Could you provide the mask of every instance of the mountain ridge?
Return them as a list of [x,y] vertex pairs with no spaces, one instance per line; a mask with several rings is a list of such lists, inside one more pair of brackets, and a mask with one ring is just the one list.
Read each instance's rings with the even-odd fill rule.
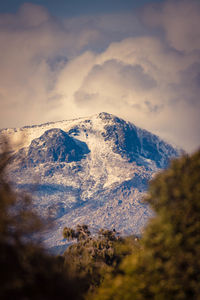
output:
[[109,113],[101,113],[92,117],[42,124],[38,126],[7,130],[7,135],[13,142],[13,147],[20,135],[24,136],[23,144],[17,146],[9,171],[12,179],[18,189],[30,187],[36,177],[38,184],[33,203],[35,208],[42,215],[50,215],[56,224],[55,230],[47,233],[44,239],[47,247],[55,247],[63,243],[61,232],[64,226],[74,226],[79,223],[86,223],[91,226],[115,228],[125,234],[140,234],[148,219],[152,216],[152,212],[148,206],[141,201],[147,189],[149,180],[160,170],[167,167],[169,160],[179,156],[181,152],[162,140],[157,136]]

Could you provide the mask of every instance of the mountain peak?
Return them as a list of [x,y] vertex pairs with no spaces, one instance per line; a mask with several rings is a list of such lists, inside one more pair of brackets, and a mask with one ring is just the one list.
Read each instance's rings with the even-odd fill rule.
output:
[[104,119],[108,119],[109,120],[114,118],[117,117],[112,114],[105,112],[101,112],[97,115],[98,117],[99,118],[100,118],[104,120]]
[[117,116],[110,113],[104,112],[102,112],[98,114],[97,117],[98,118],[104,121],[111,121],[119,123],[120,122],[126,123],[127,122],[122,119],[118,117]]
[[147,188],[148,182],[159,169],[167,167],[169,160],[180,155],[178,151],[155,135],[137,127],[133,124],[106,112],[102,112],[87,118],[82,118],[45,124],[13,130],[8,130],[7,134],[15,138],[21,132],[26,138],[22,147],[15,150],[15,157],[10,168],[11,172],[10,176],[18,188],[30,188],[36,175],[39,174],[40,182],[37,188],[34,204],[41,215],[49,214],[56,219],[56,229],[45,236],[46,242],[49,246],[61,244],[61,231],[64,226],[74,226],[79,223],[84,223],[94,227],[114,228],[125,233],[132,233],[139,234],[143,226],[151,215],[151,211],[146,204],[141,204],[141,200]]

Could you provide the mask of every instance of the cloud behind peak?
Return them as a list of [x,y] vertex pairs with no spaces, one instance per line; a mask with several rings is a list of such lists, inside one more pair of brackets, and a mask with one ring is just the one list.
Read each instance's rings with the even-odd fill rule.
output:
[[16,14],[0,14],[0,83],[1,127],[18,126],[88,115],[102,111],[107,111],[131,121],[142,127],[152,131],[171,142],[176,143],[190,151],[199,146],[200,130],[199,118],[200,104],[198,96],[200,92],[199,84],[200,38],[199,28],[200,8],[199,2],[195,0],[175,0],[147,6],[142,14],[144,23],[140,20],[141,14],[133,12],[127,12],[93,15],[86,15],[70,18],[60,18],[52,16],[45,7],[28,3],[23,4]]

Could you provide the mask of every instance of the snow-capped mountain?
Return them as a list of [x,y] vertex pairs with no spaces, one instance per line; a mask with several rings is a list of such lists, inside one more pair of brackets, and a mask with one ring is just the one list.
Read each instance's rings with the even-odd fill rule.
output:
[[0,132],[8,137],[13,148],[13,159],[9,171],[12,179],[20,190],[21,188],[31,191],[35,190],[33,197],[34,205],[41,215],[50,215],[55,221],[56,225],[52,231],[47,233],[45,237],[45,242],[48,247],[53,247],[64,243],[62,239],[62,230],[64,226],[72,226],[85,223],[94,228],[102,227],[113,228],[123,233],[132,233],[139,234],[152,213],[148,206],[142,202],[142,198],[148,186],[148,182],[157,171],[168,166],[169,160],[180,155],[180,151],[163,141],[157,136],[117,117],[107,113],[101,113],[89,118],[82,118],[14,129],[5,129]]

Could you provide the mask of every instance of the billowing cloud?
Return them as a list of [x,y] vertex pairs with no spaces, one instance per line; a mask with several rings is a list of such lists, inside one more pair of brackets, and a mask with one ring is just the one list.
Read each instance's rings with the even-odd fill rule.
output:
[[200,92],[200,60],[199,27],[200,11],[198,1],[194,0],[176,0],[148,6],[145,10],[143,16],[146,25],[142,24],[137,16],[132,13],[123,14],[103,15],[95,17],[87,16],[70,19],[58,20],[52,17],[45,8],[26,3],[16,15],[3,15],[0,22],[0,93],[2,117],[0,122],[5,126],[14,126],[90,115],[101,111],[105,111],[115,114],[133,122],[137,125],[154,132],[171,142],[181,146],[187,150],[192,151],[199,146],[200,134],[200,124],[199,120],[200,106],[199,96]]
[[[156,81],[144,72],[143,68],[139,65],[126,64],[121,61],[115,60],[114,59],[105,61],[101,66],[97,64],[93,66],[91,70],[88,74],[84,79],[80,88],[74,95],[74,99],[78,107],[83,107],[87,106],[96,108],[98,106],[100,110],[102,105],[110,106],[109,109],[110,111],[113,106],[119,107],[129,101],[131,105],[137,104],[138,95],[142,95],[145,91],[149,91],[156,87]],[[149,104],[151,102],[145,101]]]
[[171,46],[180,51],[188,51],[186,52],[197,50],[199,51],[200,47],[200,9],[200,4],[199,0],[172,0],[168,1],[165,1],[164,4],[158,5],[151,5],[147,8],[145,13],[144,18],[148,25],[161,27],[164,29],[168,41]]
[[34,5],[30,3],[25,3],[16,14],[4,14],[0,16],[0,92],[1,114],[1,127],[12,126],[20,126],[27,124],[47,121],[51,118],[56,118],[57,116],[53,114],[54,108],[60,105],[59,97],[53,90],[57,75],[66,63],[69,58],[78,54],[83,47],[97,38],[98,40],[98,33],[96,34],[95,30],[86,32],[84,28],[77,34],[72,33],[66,25],[60,20],[53,18],[45,8],[41,6]]
[[[153,131],[170,141],[180,145],[188,150],[192,150],[199,145],[199,131],[200,127],[198,119],[200,108],[198,96],[199,85],[198,64],[199,56],[196,54],[191,55],[183,54],[162,43],[158,38],[152,37],[137,37],[125,39],[117,43],[113,43],[103,52],[99,54],[86,53],[72,60],[63,70],[58,78],[56,89],[64,98],[63,104],[67,111],[72,102],[73,107],[79,115],[85,115],[95,113],[102,110],[116,114],[134,122],[138,125]],[[71,82],[70,86],[66,86],[66,82]],[[66,99],[71,99],[70,103]]]

